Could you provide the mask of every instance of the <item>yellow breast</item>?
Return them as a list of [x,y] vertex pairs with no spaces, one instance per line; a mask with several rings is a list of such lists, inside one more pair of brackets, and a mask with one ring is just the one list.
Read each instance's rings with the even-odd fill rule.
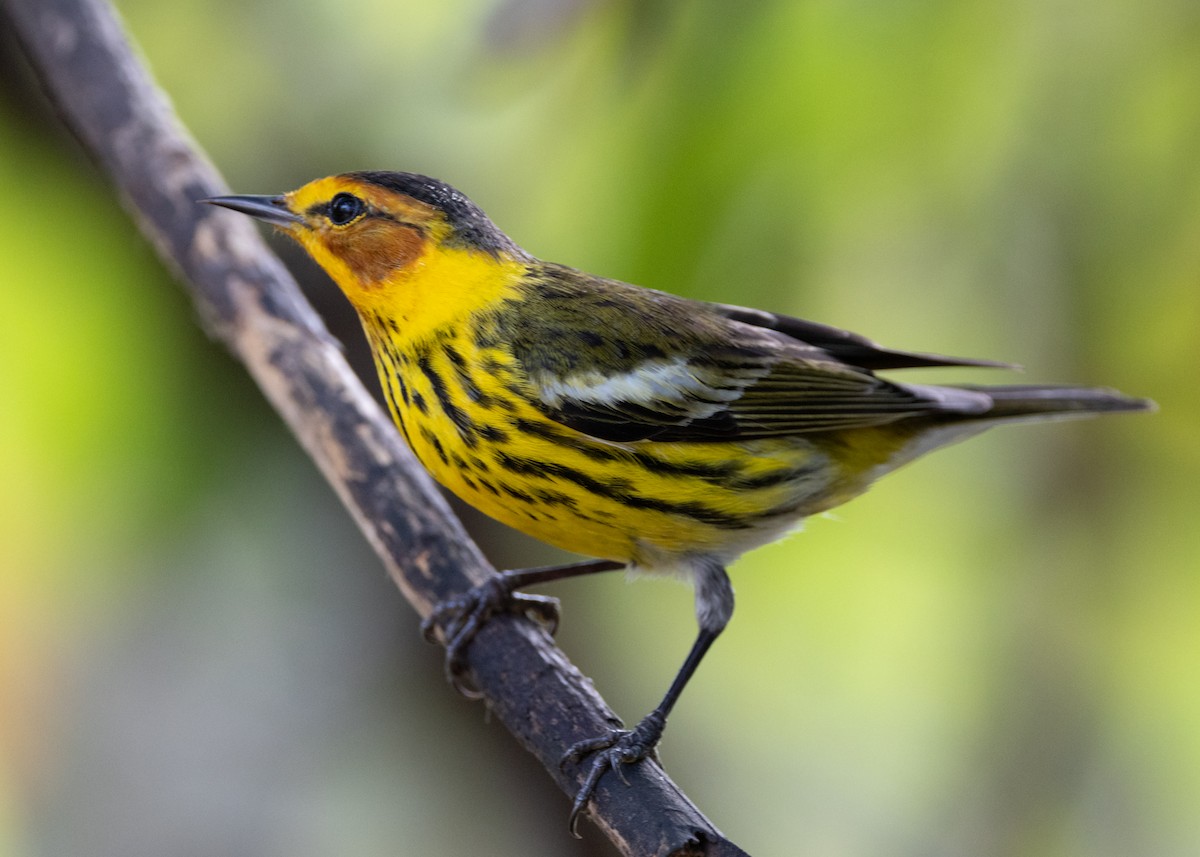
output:
[[438,481],[469,504],[512,527],[568,551],[629,562],[646,567],[664,567],[685,556],[710,553],[731,558],[780,534],[827,496],[836,475],[828,457],[810,443],[796,439],[694,444],[641,442],[623,444],[600,441],[550,420],[535,404],[536,392],[502,345],[480,346],[471,322],[450,325],[417,342],[367,323],[380,378],[394,419],[415,454]]
[[521,301],[524,262],[443,248],[413,264],[403,277],[356,291],[347,289],[363,322],[393,418],[415,454],[438,481],[469,504],[512,527],[565,550],[652,567],[667,566],[690,555],[711,554],[728,559],[772,539],[813,510],[828,507],[845,483],[835,458],[809,440],[798,438],[706,443],[607,442],[582,434],[547,417],[536,387],[505,345],[505,330],[496,326],[495,310],[509,301]]

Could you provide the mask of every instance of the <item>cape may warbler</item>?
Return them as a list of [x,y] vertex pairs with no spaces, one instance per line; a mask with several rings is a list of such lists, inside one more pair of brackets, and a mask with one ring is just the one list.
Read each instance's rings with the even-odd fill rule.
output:
[[595,755],[572,812],[572,826],[605,769],[644,758],[660,740],[667,716],[702,657],[731,617],[735,598],[725,568],[743,552],[778,538],[804,518],[854,498],[882,475],[924,453],[1002,422],[1148,409],[1151,403],[1102,389],[1031,385],[987,387],[913,385],[879,377],[875,371],[934,366],[999,366],[1003,364],[892,350],[844,330],[757,310],[685,299],[538,260],[521,249],[464,195],[437,180],[405,172],[356,172],[319,179],[283,196],[229,196],[206,200],[269,222],[299,242],[336,282],[360,315],[395,424],[421,462],[449,490],[492,517],[555,546],[597,559],[571,566],[504,573],[466,597],[438,607],[431,619],[447,639],[447,670],[461,689],[462,654],[479,625],[496,609],[538,610],[551,619],[552,603],[513,590],[541,581],[618,568],[687,577],[695,586],[699,637],[660,705],[630,731],[616,731],[576,746],[569,756]]

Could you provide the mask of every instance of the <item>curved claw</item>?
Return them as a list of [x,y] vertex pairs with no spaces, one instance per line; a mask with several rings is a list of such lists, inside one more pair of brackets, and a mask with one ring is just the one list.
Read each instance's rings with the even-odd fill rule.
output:
[[575,796],[568,819],[569,830],[572,836],[580,838],[577,828],[578,819],[593,796],[602,775],[608,770],[613,770],[627,787],[629,782],[624,773],[623,766],[635,763],[647,757],[656,758],[655,749],[661,738],[666,718],[659,710],[655,710],[641,720],[633,730],[613,729],[608,734],[578,742],[570,747],[560,761],[560,765],[578,762],[588,755],[593,755],[586,778]]
[[552,597],[519,593],[512,593],[518,610],[538,622],[547,632],[551,637],[556,636],[559,626],[560,618],[559,603],[557,599]]
[[590,769],[587,778],[574,799],[568,819],[568,829],[571,836],[578,839],[582,838],[578,831],[578,820],[595,790],[600,777],[604,771],[604,765],[595,763]]
[[540,623],[553,635],[557,630],[559,619],[558,600],[550,597],[513,592],[510,581],[503,575],[495,575],[462,595],[439,603],[421,623],[421,632],[426,642],[437,643],[439,630],[446,649],[445,674],[448,682],[462,695],[474,699],[482,694],[466,680],[468,671],[465,654],[469,644],[491,616],[501,612],[524,613]]

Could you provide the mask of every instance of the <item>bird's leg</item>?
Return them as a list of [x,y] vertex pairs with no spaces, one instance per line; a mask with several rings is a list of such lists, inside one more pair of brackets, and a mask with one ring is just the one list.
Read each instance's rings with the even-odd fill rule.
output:
[[622,569],[627,564],[614,560],[597,559],[562,565],[505,571],[496,574],[459,596],[440,602],[422,622],[422,633],[428,642],[436,642],[435,631],[439,629],[446,648],[445,670],[448,681],[463,695],[474,698],[480,695],[464,680],[467,672],[465,654],[470,642],[492,615],[502,612],[524,613],[539,621],[554,635],[558,625],[558,602],[555,598],[516,592],[520,588],[570,577]]
[[618,729],[574,744],[563,757],[562,764],[578,762],[588,755],[592,756],[586,777],[575,798],[568,821],[571,833],[577,837],[577,820],[593,795],[601,776],[610,768],[625,782],[621,767],[653,755],[663,733],[667,718],[705,654],[724,628],[732,613],[734,602],[732,587],[723,567],[715,563],[707,563],[698,569],[696,577],[696,609],[700,628],[697,638],[662,701],[631,730]]

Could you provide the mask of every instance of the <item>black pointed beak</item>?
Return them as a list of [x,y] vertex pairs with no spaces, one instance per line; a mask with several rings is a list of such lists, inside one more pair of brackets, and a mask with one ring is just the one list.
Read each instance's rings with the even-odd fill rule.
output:
[[216,205],[246,214],[269,223],[280,226],[291,226],[302,222],[302,218],[290,210],[284,196],[246,195],[230,195],[203,199],[198,202]]

